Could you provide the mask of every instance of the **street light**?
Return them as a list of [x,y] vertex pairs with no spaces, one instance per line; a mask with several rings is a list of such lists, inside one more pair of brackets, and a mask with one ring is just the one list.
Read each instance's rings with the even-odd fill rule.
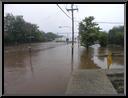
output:
[[72,28],[69,26],[59,26],[59,28]]

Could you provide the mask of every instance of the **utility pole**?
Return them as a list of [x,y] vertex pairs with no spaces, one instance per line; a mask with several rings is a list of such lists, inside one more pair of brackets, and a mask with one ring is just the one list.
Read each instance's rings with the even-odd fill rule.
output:
[[71,56],[72,54],[71,61],[71,69],[73,72],[73,64],[74,60],[73,62],[74,58],[73,60],[74,52],[74,11],[79,9],[77,8],[73,8],[74,4],[71,4],[71,9],[66,9],[67,11],[71,11],[72,15],[72,52]]

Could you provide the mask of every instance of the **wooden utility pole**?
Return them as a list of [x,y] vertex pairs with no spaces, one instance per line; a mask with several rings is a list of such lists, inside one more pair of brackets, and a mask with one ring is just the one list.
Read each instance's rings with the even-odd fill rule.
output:
[[71,61],[71,69],[73,72],[73,64],[74,60],[73,62],[74,50],[74,11],[79,9],[77,8],[73,8],[74,4],[71,4],[71,9],[66,9],[67,11],[71,11],[72,15],[72,52],[71,56],[72,54]]

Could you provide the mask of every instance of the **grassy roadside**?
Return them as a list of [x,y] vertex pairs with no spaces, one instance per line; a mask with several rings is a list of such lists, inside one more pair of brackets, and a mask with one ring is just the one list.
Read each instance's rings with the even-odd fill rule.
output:
[[124,94],[124,73],[117,73],[113,74],[109,74],[107,75],[113,85],[116,90],[118,94]]

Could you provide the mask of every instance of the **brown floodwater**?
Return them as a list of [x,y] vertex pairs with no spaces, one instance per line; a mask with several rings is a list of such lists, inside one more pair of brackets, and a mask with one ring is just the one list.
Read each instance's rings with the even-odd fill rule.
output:
[[[50,42],[48,43],[37,43],[31,44],[32,49],[30,54],[28,47],[28,44],[25,44],[16,46],[12,46],[4,47],[4,91],[5,95],[64,95],[70,77],[71,71],[71,44],[61,43]],[[106,48],[102,48],[97,45],[95,45],[89,48],[89,50],[87,50],[83,47],[77,45],[79,44],[75,44],[74,51],[74,62],[73,69],[85,69],[100,68],[104,69],[107,68],[106,61],[106,56],[102,56],[100,55],[107,54],[110,50],[115,53],[119,53],[123,54],[123,49],[121,48],[110,49]],[[112,64],[110,68],[123,68],[124,66],[124,57],[122,56],[114,55],[116,56],[112,56]]]

